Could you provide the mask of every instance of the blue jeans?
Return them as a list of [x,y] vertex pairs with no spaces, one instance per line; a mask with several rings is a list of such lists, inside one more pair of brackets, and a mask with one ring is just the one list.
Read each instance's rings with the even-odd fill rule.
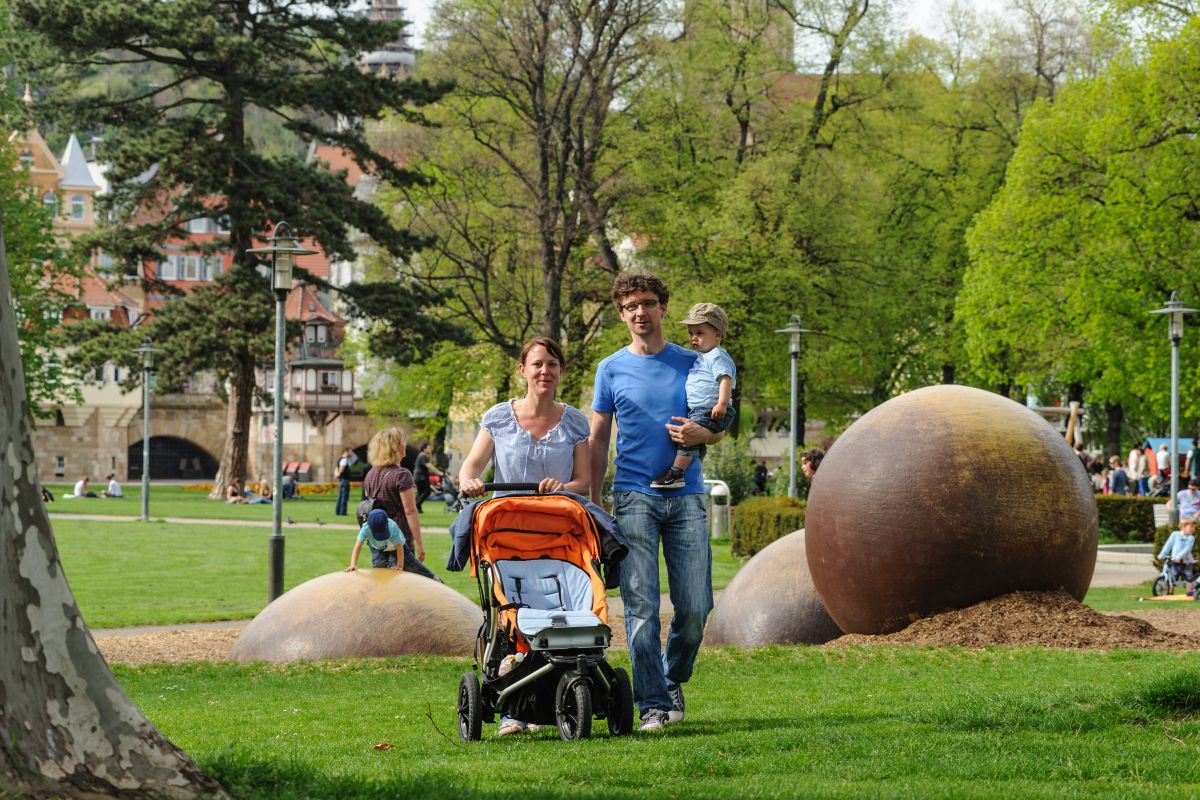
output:
[[[688,418],[705,428],[714,432],[723,432],[730,426],[734,416],[732,408],[727,408],[726,413],[720,420],[711,418],[711,407],[688,408]],[[702,444],[691,447],[679,447],[676,452],[678,456],[698,457],[703,458],[707,451],[706,446]]]
[[335,515],[339,516],[343,516],[347,515],[347,511],[350,488],[350,483],[349,479],[339,479],[338,492],[335,510]]
[[433,580],[439,583],[445,583],[418,559],[412,546],[406,541],[404,546],[405,560],[403,571],[416,574]]
[[[632,665],[634,700],[642,714],[651,709],[671,710],[672,704],[668,691],[690,679],[708,615],[713,606],[711,549],[708,538],[704,494],[689,494],[661,497],[628,490],[614,493],[614,512],[630,551],[621,565],[621,595],[624,605],[626,632]],[[667,570],[670,596],[674,609],[665,650],[660,645],[660,594],[658,560],[660,542]]]

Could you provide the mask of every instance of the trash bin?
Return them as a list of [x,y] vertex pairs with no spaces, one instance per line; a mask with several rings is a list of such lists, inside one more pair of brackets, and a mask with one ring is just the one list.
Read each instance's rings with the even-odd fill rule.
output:
[[711,539],[728,539],[730,520],[730,492],[727,484],[721,481],[713,481],[709,493],[709,522]]

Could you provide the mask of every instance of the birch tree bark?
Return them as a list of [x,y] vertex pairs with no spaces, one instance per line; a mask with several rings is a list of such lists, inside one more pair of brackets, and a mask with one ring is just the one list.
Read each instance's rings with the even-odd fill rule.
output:
[[27,405],[8,270],[4,253],[3,221],[0,216],[0,400],[0,572],[0,795],[26,797],[72,797],[172,798],[225,797],[224,790],[154,728],[123,691],[100,654],[80,614],[64,574],[43,503],[31,440],[32,419]]

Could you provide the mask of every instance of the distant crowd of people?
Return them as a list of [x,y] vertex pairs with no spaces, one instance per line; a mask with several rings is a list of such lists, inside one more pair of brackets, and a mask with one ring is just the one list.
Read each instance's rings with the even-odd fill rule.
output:
[[[1163,444],[1154,454],[1153,461],[1146,449],[1135,445],[1124,460],[1120,455],[1111,455],[1106,461],[1102,456],[1087,452],[1081,445],[1076,445],[1076,452],[1087,471],[1097,494],[1110,494],[1136,496],[1168,496],[1171,477],[1170,455],[1167,445]],[[1181,486],[1192,480],[1200,480],[1200,439],[1185,456],[1182,472],[1179,477]]]

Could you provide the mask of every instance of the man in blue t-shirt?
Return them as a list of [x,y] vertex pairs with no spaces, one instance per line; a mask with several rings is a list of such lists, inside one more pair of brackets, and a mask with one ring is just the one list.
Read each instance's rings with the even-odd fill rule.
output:
[[[682,721],[684,713],[683,683],[690,679],[707,617],[712,608],[712,559],[708,536],[700,462],[697,458],[686,467],[682,488],[655,490],[649,485],[673,463],[676,448],[710,444],[722,436],[687,418],[685,384],[696,353],[666,342],[662,330],[669,296],[667,285],[651,272],[623,273],[615,281],[611,297],[631,334],[631,344],[604,359],[597,367],[590,438],[592,466],[591,498],[600,503],[614,416],[618,427],[613,510],[630,550],[621,567],[621,590],[633,675],[634,699],[641,712],[641,731],[661,731],[666,724]],[[665,650],[660,645],[658,558],[660,543],[666,565],[670,595],[674,610]]]

